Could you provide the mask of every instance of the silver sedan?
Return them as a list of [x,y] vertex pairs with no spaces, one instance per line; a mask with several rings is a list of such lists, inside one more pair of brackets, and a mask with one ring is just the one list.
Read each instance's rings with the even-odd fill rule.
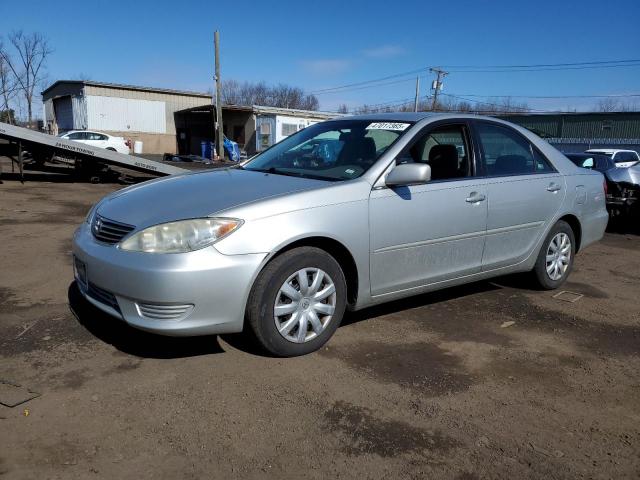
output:
[[495,119],[469,115],[397,114],[345,117],[310,126],[235,168],[162,178],[111,193],[93,207],[73,238],[75,276],[79,289],[92,304],[136,328],[167,335],[184,336],[249,331],[272,354],[286,356],[306,354],[321,347],[337,330],[346,309],[355,310],[403,297],[514,272],[531,272],[531,277],[542,289],[556,289],[568,278],[576,253],[602,237],[608,220],[602,174],[577,167],[553,147],[525,129]]

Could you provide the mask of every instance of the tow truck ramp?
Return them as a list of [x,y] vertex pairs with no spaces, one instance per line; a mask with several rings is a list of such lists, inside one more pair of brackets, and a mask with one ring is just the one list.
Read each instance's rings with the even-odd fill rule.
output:
[[137,171],[159,175],[171,175],[189,172],[186,169],[131,155],[122,154],[117,152],[100,148],[42,133],[25,128],[0,122],[0,137],[18,145],[18,152],[21,175],[22,167],[23,151],[28,151],[36,161],[43,162],[57,157],[74,160],[77,167],[80,163],[84,168],[99,168],[101,164],[111,165]]

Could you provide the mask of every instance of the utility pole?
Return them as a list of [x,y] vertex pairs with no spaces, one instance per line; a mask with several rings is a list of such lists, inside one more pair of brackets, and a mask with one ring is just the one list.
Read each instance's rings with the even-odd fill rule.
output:
[[215,62],[215,90],[216,88],[215,97],[217,133],[217,155],[224,160],[224,139],[222,115],[221,92],[220,61],[219,56],[220,38],[217,29],[214,34]]
[[443,86],[443,82],[442,81],[449,72],[447,72],[439,68],[433,67],[435,68],[430,68],[430,71],[436,74],[436,78],[432,84],[432,90],[434,91],[433,98],[432,107],[432,111],[436,111],[437,107],[437,99],[439,91],[441,91]]
[[419,94],[419,76],[417,76],[416,79],[416,88],[415,95],[414,112],[418,112]]

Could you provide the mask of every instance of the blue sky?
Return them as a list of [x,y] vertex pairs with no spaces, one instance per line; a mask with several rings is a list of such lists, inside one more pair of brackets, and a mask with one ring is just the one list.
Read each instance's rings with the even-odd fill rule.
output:
[[[212,81],[213,29],[221,30],[222,78],[273,83],[285,82],[311,91],[388,76],[432,65],[528,65],[640,58],[640,0],[527,1],[511,0],[404,1],[346,0],[254,2],[172,1],[77,1],[53,2],[0,0],[0,33],[20,28],[46,34],[55,50],[47,66],[50,80],[87,77],[93,80],[202,91],[206,91]],[[583,95],[640,93],[640,66],[620,68],[530,72],[488,73],[453,72],[446,78],[444,92],[449,94],[498,95]],[[322,109],[332,110],[342,103],[353,106],[402,100],[414,96],[415,76],[407,76],[390,85],[318,95]],[[539,109],[588,109],[597,99],[568,99],[525,99],[529,106]],[[421,83],[425,94],[431,77],[425,70]],[[224,13],[216,19],[217,9]]]

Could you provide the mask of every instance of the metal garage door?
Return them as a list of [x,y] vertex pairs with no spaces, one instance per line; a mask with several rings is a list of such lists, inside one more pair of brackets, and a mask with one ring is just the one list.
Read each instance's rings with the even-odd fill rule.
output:
[[69,96],[65,96],[54,99],[54,109],[56,121],[58,125],[58,128],[60,131],[71,130],[74,128],[73,123],[73,113],[71,97]]

